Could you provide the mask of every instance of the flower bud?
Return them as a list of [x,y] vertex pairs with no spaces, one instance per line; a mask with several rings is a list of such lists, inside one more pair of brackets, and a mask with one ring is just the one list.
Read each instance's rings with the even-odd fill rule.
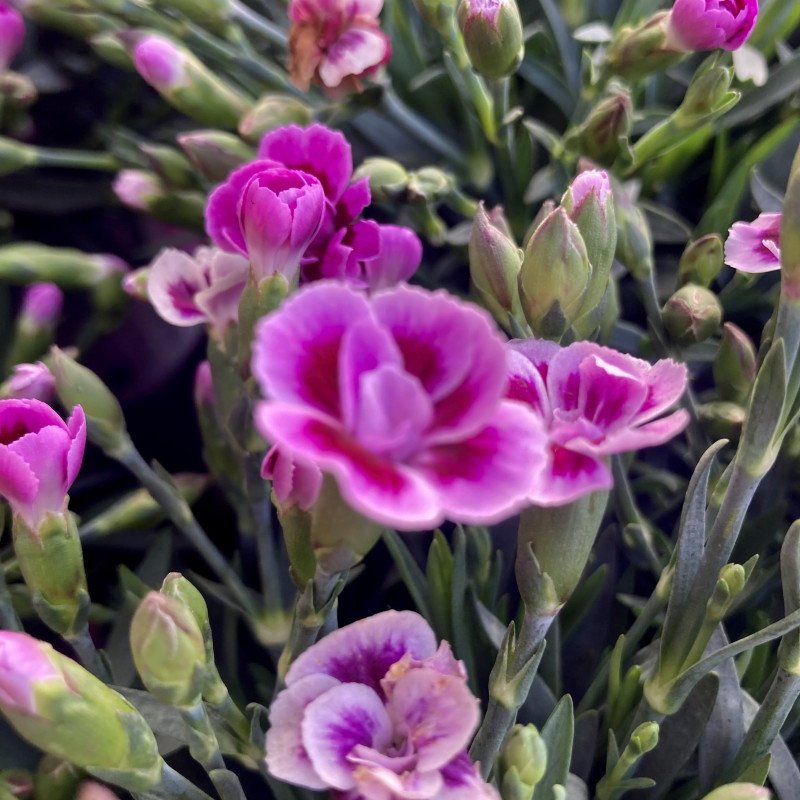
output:
[[194,185],[194,171],[188,159],[172,147],[151,143],[139,144],[139,148],[147,161],[150,169],[168,186],[179,188],[187,188]]
[[15,554],[24,580],[32,595],[35,609],[44,623],[59,634],[69,634],[75,632],[85,621],[84,617],[88,603],[88,597],[82,550],[74,516],[67,511],[65,501],[63,514],[47,513],[35,529],[19,514],[14,515],[12,528]]
[[49,645],[22,633],[0,631],[0,710],[20,736],[45,752],[86,770],[103,780],[108,780],[133,792],[143,792],[160,784],[163,765],[153,733],[139,712],[126,700],[69,658],[57,652]]
[[757,370],[755,346],[746,333],[733,323],[725,323],[723,330],[723,336],[713,364],[713,376],[718,393],[723,399],[741,403],[746,401],[755,380]]
[[424,20],[434,27],[439,33],[444,33],[455,11],[456,4],[456,0],[413,0],[414,5]]
[[79,785],[85,774],[73,765],[55,756],[47,755],[39,763],[34,779],[36,796],[50,800],[74,800]]
[[9,138],[0,136],[0,176],[8,175],[26,167],[34,166],[37,161],[37,153],[35,148],[21,143]]
[[150,592],[141,602],[131,621],[130,640],[134,662],[145,687],[159,701],[171,706],[191,707],[199,703],[205,674],[206,654],[202,634],[191,610],[178,599],[156,592]]
[[718,234],[709,234],[689,244],[684,251],[680,258],[678,274],[678,287],[691,283],[705,287],[709,287],[722,268],[723,264],[723,246],[721,238]]
[[126,169],[119,172],[112,185],[113,190],[121,202],[133,210],[144,212],[164,221],[185,227],[201,229],[203,225],[203,214],[205,207],[206,197],[201,192],[190,190],[169,190],[153,172]]
[[670,49],[667,45],[667,39],[665,26],[668,18],[668,12],[659,12],[635,27],[627,26],[623,27],[611,43],[606,52],[607,67],[614,73],[627,80],[635,80],[656,72],[662,72],[683,58],[683,53]]
[[117,34],[117,29],[103,31],[92,36],[87,41],[95,53],[105,61],[125,71],[132,71],[134,67],[132,56]]
[[721,786],[704,796],[702,800],[771,800],[772,794],[769,789],[757,784],[749,783],[734,783]]
[[148,279],[150,271],[150,266],[145,267],[141,267],[131,271],[124,276],[121,283],[121,287],[125,294],[134,299],[146,302],[149,302],[148,284]]
[[536,336],[558,340],[579,314],[591,277],[592,270],[583,239],[578,228],[569,218],[565,209],[561,206],[545,218],[531,238],[525,250],[518,281],[521,305],[526,319]]
[[101,254],[87,254],[75,249],[50,247],[33,243],[22,242],[0,246],[0,280],[17,284],[27,284],[38,281],[52,282],[65,289],[81,289],[92,288],[114,271],[118,271],[122,261],[114,256]]
[[35,361],[47,350],[52,343],[57,323],[62,311],[64,296],[62,291],[53,283],[46,282],[33,284],[27,288],[23,296],[20,311],[16,321],[9,356],[9,364],[21,364]]
[[627,91],[620,91],[603,100],[594,107],[581,127],[578,134],[581,152],[591,159],[602,164],[612,164],[622,147],[626,146],[632,123],[632,105],[630,95]]
[[31,364],[30,363],[16,364],[13,368],[13,373],[0,387],[0,399],[36,399],[49,404],[55,394],[55,380],[50,370],[42,361]]
[[165,577],[160,592],[179,601],[190,611],[203,635],[210,630],[208,607],[202,595],[193,584],[180,573],[172,572]]
[[659,725],[655,722],[647,722],[638,726],[631,735],[630,741],[625,751],[633,758],[636,758],[654,750],[658,743],[659,737]]
[[255,158],[254,151],[238,137],[232,134],[216,130],[206,130],[183,134],[177,137],[178,142],[190,160],[202,175],[214,181],[224,181],[233,169]]
[[455,187],[455,182],[453,176],[437,167],[429,166],[408,174],[408,185],[407,189],[409,200],[427,203],[439,201],[451,192]]
[[481,203],[475,215],[469,242],[470,275],[473,283],[483,301],[501,326],[508,327],[510,314],[521,313],[517,281],[522,261],[522,252],[511,239],[495,226]]
[[577,226],[586,247],[587,255],[592,268],[591,279],[582,305],[581,313],[597,307],[606,291],[616,248],[617,234],[613,198],[609,179],[606,171],[588,170],[580,173],[572,183],[562,199],[562,204],[572,222]]
[[464,43],[472,65],[475,70],[488,78],[499,79],[515,72],[524,55],[524,45],[522,25],[518,7],[515,0],[461,0],[457,13],[458,23],[464,38]]
[[129,439],[122,410],[117,400],[97,375],[71,358],[63,351],[55,346],[52,350],[53,365],[52,370],[56,380],[56,389],[61,402],[68,410],[80,404],[83,408],[86,416],[88,434],[91,440],[109,454],[122,452],[129,444]]
[[713,65],[709,67],[704,64],[698,70],[688,88],[683,100],[672,116],[673,122],[678,130],[693,131],[701,125],[712,120],[725,111],[738,100],[740,93],[729,89],[733,75],[733,68]]
[[8,71],[0,75],[0,96],[11,104],[21,108],[26,108],[35,103],[38,97],[38,91],[34,83],[28,76],[16,72]]
[[372,200],[380,202],[390,202],[406,191],[409,183],[409,174],[401,164],[393,159],[381,157],[372,157],[367,159],[354,171],[352,181],[356,182],[366,176],[369,180],[369,186]]
[[313,119],[313,109],[305,102],[291,95],[276,92],[264,94],[245,115],[239,124],[238,131],[243,138],[252,143],[259,143],[264,134],[277,128],[292,124],[303,126],[309,125]]
[[674,293],[667,301],[662,311],[664,325],[673,340],[681,346],[685,346],[704,341],[714,334],[719,327],[722,317],[722,308],[715,294],[709,290],[693,284],[687,284]]
[[706,613],[707,620],[715,623],[722,620],[733,602],[743,589],[748,577],[744,567],[738,564],[731,563],[724,566],[720,572],[717,582],[711,596],[707,602]]
[[246,100],[214,74],[189,51],[165,37],[156,35],[126,35],[125,42],[133,54],[134,64],[141,76],[173,106],[190,117],[202,123],[227,128],[236,128],[240,119],[249,107]]
[[714,401],[701,405],[698,410],[699,420],[713,442],[722,439],[727,439],[733,442],[738,441],[746,416],[745,408],[735,403],[726,401]]
[[642,280],[653,272],[653,248],[651,231],[645,215],[620,183],[612,178],[611,182],[615,200],[615,213],[617,228],[617,257],[636,280]]
[[25,36],[25,27],[23,19],[19,12],[5,2],[0,2],[0,71],[6,71],[23,45]]
[[531,800],[536,785],[544,775],[547,763],[547,749],[544,741],[534,725],[523,726],[518,724],[514,726],[499,756],[498,779],[503,800]]
[[152,205],[154,201],[166,198],[166,189],[154,173],[141,170],[126,169],[119,172],[115,178],[112,187],[115,194],[122,203],[135,210],[147,212]]

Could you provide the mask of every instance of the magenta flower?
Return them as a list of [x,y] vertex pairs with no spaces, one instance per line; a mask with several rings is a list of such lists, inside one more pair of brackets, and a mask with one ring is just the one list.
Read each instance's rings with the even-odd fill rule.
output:
[[35,363],[18,364],[13,367],[13,374],[4,385],[3,397],[11,399],[35,399],[48,404],[55,395],[55,378],[47,366],[43,362],[39,361]]
[[5,71],[23,46],[25,35],[25,25],[21,14],[7,3],[0,0],[0,71]]
[[437,526],[444,518],[473,523],[494,523],[517,511],[531,492],[545,461],[545,435],[540,421],[520,404],[503,400],[506,384],[503,344],[485,313],[444,293],[433,293],[403,285],[369,298],[345,284],[325,281],[304,288],[257,326],[252,370],[267,400],[256,407],[256,425],[266,439],[299,459],[310,461],[334,477],[345,500],[363,516],[405,530]]
[[151,266],[147,278],[147,293],[154,308],[165,321],[177,326],[189,326],[206,323],[210,325],[220,338],[224,337],[227,325],[237,322],[239,301],[249,273],[249,262],[243,256],[224,252],[216,248],[198,247],[192,257],[182,251],[170,248],[162,250]]
[[157,36],[147,36],[137,43],[133,51],[133,60],[136,69],[145,81],[159,91],[167,91],[189,83],[189,79],[186,72],[184,55],[174,43],[165,37]]
[[668,359],[658,361],[655,365],[590,342],[578,342],[563,348],[550,340],[513,340],[508,347],[510,385],[508,396],[529,406],[548,428],[549,454],[547,468],[529,496],[530,503],[545,506],[563,505],[591,492],[612,487],[613,481],[605,456],[660,444],[678,434],[688,424],[688,413],[682,409],[659,419],[655,419],[677,401],[686,387],[687,371],[685,366]]
[[736,222],[729,230],[729,235],[725,245],[725,263],[735,269],[750,273],[759,273],[778,270],[781,265],[781,256],[779,243],[781,219],[781,213],[762,213],[752,223]]
[[434,633],[422,617],[412,612],[386,611],[331,633],[300,656],[288,670],[285,688],[270,706],[270,726],[266,741],[266,761],[270,773],[280,780],[315,790],[330,789],[339,800],[494,800],[498,794],[480,779],[465,750],[479,721],[478,702],[468,690],[463,664],[455,660],[446,641],[437,649]]
[[389,60],[391,52],[390,39],[380,30],[378,18],[384,0],[292,0],[289,6],[289,17],[293,24],[289,36],[289,69],[292,82],[301,89],[307,90],[312,82],[318,82],[325,90],[361,90],[360,78],[372,74]]
[[164,193],[163,187],[155,176],[145,171],[132,169],[120,170],[113,182],[112,188],[117,197],[122,203],[130,208],[140,211],[147,211],[152,200],[162,197]]
[[277,447],[272,447],[265,457],[261,469],[262,478],[272,481],[276,503],[282,514],[292,508],[298,508],[303,511],[308,511],[317,500],[322,484],[322,472],[314,463],[293,457],[288,451]]
[[0,492],[10,504],[15,515],[19,515],[34,532],[48,513],[61,514],[64,510],[67,492],[79,472],[84,450],[86,435],[85,414],[80,406],[76,406],[66,424],[54,410],[44,403],[34,399],[0,400]]
[[46,655],[48,646],[26,634],[0,630],[0,707],[16,712],[33,715],[37,711],[33,688],[34,683],[55,679],[62,680],[62,674]]
[[31,323],[32,327],[39,328],[55,325],[62,311],[64,299],[63,291],[55,284],[49,282],[33,283],[24,292],[20,312]]
[[740,47],[750,35],[756,23],[759,11],[758,0],[676,0],[666,22],[667,46],[673,49],[686,52],[709,50],[719,48],[734,50]]

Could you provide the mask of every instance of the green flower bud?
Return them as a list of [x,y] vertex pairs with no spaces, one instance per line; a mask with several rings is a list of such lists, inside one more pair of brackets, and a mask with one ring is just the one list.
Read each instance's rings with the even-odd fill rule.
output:
[[615,214],[617,226],[617,245],[616,256],[636,280],[644,280],[653,270],[653,250],[652,237],[649,225],[643,212],[631,198],[621,183],[610,176],[615,203]]
[[180,573],[172,572],[167,575],[162,584],[160,592],[165,595],[180,601],[191,613],[195,620],[199,629],[205,638],[206,632],[210,630],[208,607],[202,595],[194,585]]
[[721,342],[713,363],[713,375],[718,394],[724,399],[742,403],[746,401],[755,380],[757,370],[755,346],[746,333],[733,323],[725,323]]
[[452,175],[436,167],[430,166],[408,174],[408,183],[407,192],[410,200],[426,203],[435,202],[440,200],[451,192],[455,187],[455,182]]
[[[144,792],[161,783],[163,765],[154,735],[142,716],[130,703],[71,659],[55,651],[50,645],[25,635],[2,632],[8,656],[17,651],[26,660],[17,662],[19,694],[0,697],[0,710],[21,737],[46,753],[84,769],[102,780],[107,780],[132,792]],[[10,669],[14,678],[15,662],[6,660],[6,670]]]
[[202,634],[192,611],[182,601],[158,592],[150,592],[141,602],[131,621],[130,640],[134,661],[140,676],[148,691],[159,701],[168,705],[183,707],[193,707],[200,701],[202,685],[205,677],[206,655]]
[[464,43],[472,65],[475,70],[488,78],[499,79],[515,72],[524,55],[524,45],[522,25],[518,7],[515,0],[461,0],[457,12],[457,19],[464,38]]
[[201,174],[214,181],[223,181],[234,169],[255,158],[255,152],[238,137],[232,134],[216,130],[206,130],[183,134],[177,137],[178,143]]
[[702,405],[698,409],[700,421],[712,440],[717,441],[721,439],[727,439],[733,442],[738,441],[747,414],[743,407],[733,402],[723,401],[713,401]]
[[523,726],[518,724],[514,726],[499,756],[498,771],[498,779],[503,800],[531,800],[536,785],[544,775],[547,763],[547,749],[544,741],[534,725]]
[[602,100],[590,112],[586,120],[579,129],[578,136],[581,152],[598,163],[610,165],[616,158],[623,146],[627,146],[627,140],[631,130],[632,120],[632,105],[630,95],[627,91],[620,91]]
[[169,186],[177,188],[187,188],[194,185],[194,171],[188,159],[174,148],[163,145],[151,143],[138,145],[140,150],[147,160],[149,168],[155,173]]
[[37,159],[36,152],[36,148],[21,143],[6,137],[0,137],[0,176],[11,174],[21,169],[35,165]]
[[14,515],[12,531],[15,553],[25,582],[32,594],[35,609],[43,621],[52,629],[61,634],[73,633],[85,620],[84,616],[88,603],[88,596],[81,544],[74,518],[67,510],[66,501],[63,514],[47,514],[37,530],[31,529],[19,514]]
[[704,64],[698,70],[692,80],[680,105],[673,114],[673,120],[679,130],[692,131],[701,125],[717,117],[738,100],[739,92],[729,90],[733,74],[733,67],[713,66],[709,68]]
[[50,800],[74,800],[79,784],[83,780],[85,773],[68,762],[51,755],[46,755],[38,765],[34,780],[36,796]]
[[12,71],[8,71],[0,76],[0,96],[11,104],[18,107],[27,107],[33,104],[38,98],[38,92],[34,83],[28,76]]
[[678,274],[678,287],[691,283],[705,287],[709,287],[721,270],[723,265],[723,245],[720,236],[716,234],[709,234],[689,244],[684,251],[680,258]]
[[184,227],[202,229],[204,211],[207,198],[202,192],[191,190],[173,190],[168,188],[155,173],[142,170],[125,169],[118,173],[113,183],[112,187],[119,200],[131,209],[149,214],[163,221]]
[[425,21],[432,25],[435,29],[442,33],[448,28],[448,24],[455,11],[456,4],[456,0],[413,0],[414,4],[418,11]]
[[711,596],[707,602],[706,613],[707,619],[713,622],[718,622],[722,620],[736,597],[743,590],[747,577],[744,567],[738,564],[726,564],[720,572],[719,577]]
[[715,294],[709,290],[693,284],[687,284],[670,297],[662,311],[663,322],[670,336],[680,345],[685,346],[706,340],[716,332],[722,320],[722,308]]
[[685,54],[668,49],[666,45],[666,31],[664,25],[668,18],[669,12],[660,12],[635,27],[627,26],[623,27],[609,46],[606,52],[607,69],[612,72],[628,80],[634,80],[656,72],[662,72],[685,57]]
[[637,758],[655,749],[658,743],[659,737],[659,727],[658,723],[652,722],[646,722],[637,727],[631,735],[630,741],[626,749],[627,753],[633,758]]
[[365,160],[355,171],[353,175],[353,182],[368,177],[372,201],[391,201],[406,191],[409,181],[409,174],[401,164],[393,159],[381,157],[373,157]]
[[98,254],[87,254],[75,249],[50,247],[33,243],[20,242],[0,247],[0,280],[14,284],[26,284],[36,282],[52,282],[65,289],[79,289],[92,288],[114,271],[119,271],[122,264],[121,260],[113,256]]
[[724,785],[717,788],[710,793],[704,796],[703,800],[770,800],[772,793],[765,787],[750,783],[734,783]]
[[119,29],[120,23],[108,14],[92,13],[76,13],[69,3],[58,0],[25,0],[24,7],[24,15],[46,28],[51,28],[84,40],[103,31],[113,31]]
[[517,279],[522,261],[522,252],[511,239],[504,234],[493,222],[481,203],[475,215],[469,242],[470,275],[473,283],[485,305],[503,327],[508,327],[510,314],[521,314],[517,283]]
[[56,389],[60,402],[70,411],[75,405],[81,405],[86,415],[88,437],[107,453],[118,453],[128,448],[129,440],[122,410],[117,400],[97,375],[71,358],[55,346],[52,350],[53,367],[52,371],[56,380]]
[[133,59],[128,50],[118,37],[116,30],[108,30],[89,37],[88,43],[97,55],[107,62],[121,69],[128,70],[134,70]]
[[519,291],[523,312],[534,333],[538,336],[558,340],[578,316],[589,285],[592,269],[583,239],[578,228],[569,218],[564,208],[558,208],[545,218],[531,238],[525,250],[519,276]]
[[280,93],[267,93],[261,97],[242,119],[238,128],[239,134],[249,142],[258,143],[265,133],[288,124],[296,124],[302,126],[308,126],[313,121],[313,109],[305,102],[291,95]]

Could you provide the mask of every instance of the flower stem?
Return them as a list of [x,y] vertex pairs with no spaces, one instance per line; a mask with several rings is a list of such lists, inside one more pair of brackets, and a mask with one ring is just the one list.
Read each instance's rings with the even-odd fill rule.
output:
[[10,593],[7,586],[5,576],[5,570],[2,564],[0,564],[0,630],[5,630],[19,632],[23,630],[19,619],[14,609]]
[[88,630],[88,626],[84,625],[82,629],[76,633],[65,635],[65,639],[75,651],[82,665],[90,672],[105,683],[109,684],[113,682],[112,677],[104,660],[94,644]]
[[162,782],[155,788],[139,793],[134,793],[134,797],[138,800],[213,800],[210,796],[201,790],[172,768],[168,764],[164,763],[162,774]]
[[105,171],[118,171],[122,166],[116,157],[110,153],[102,153],[86,151],[46,148],[35,148],[35,166],[40,167],[49,167],[72,168]]
[[185,535],[227,587],[235,599],[249,616],[257,614],[257,608],[250,594],[233,568],[196,521],[187,502],[173,486],[148,465],[129,440],[123,451],[112,455],[132,473],[162,507],[179,530]]
[[242,3],[238,0],[231,0],[230,11],[232,18],[250,31],[257,34],[267,41],[286,49],[287,45],[287,35],[285,31]]

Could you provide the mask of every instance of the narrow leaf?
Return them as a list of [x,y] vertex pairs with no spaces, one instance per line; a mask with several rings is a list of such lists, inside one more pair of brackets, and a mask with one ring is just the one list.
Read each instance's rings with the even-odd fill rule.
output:
[[402,539],[395,531],[388,529],[384,531],[383,538],[403,581],[411,596],[419,612],[431,624],[432,618],[428,597],[428,590],[426,577]]
[[547,764],[544,776],[536,786],[532,800],[550,800],[554,785],[566,785],[571,760],[574,730],[573,704],[570,695],[564,695],[561,699],[543,727],[541,733],[547,748]]

